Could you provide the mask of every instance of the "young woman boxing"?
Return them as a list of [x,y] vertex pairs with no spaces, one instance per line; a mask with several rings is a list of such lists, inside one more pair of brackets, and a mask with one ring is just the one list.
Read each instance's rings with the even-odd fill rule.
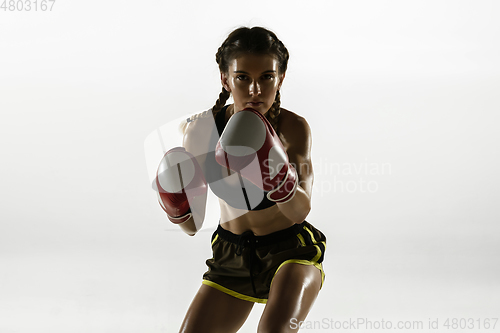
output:
[[[287,49],[274,33],[261,27],[235,29],[227,38],[215,54],[221,76],[222,91],[212,109],[187,120],[182,147],[176,147],[166,153],[159,166],[157,180],[159,201],[171,221],[179,225],[187,234],[194,235],[205,218],[206,195],[209,187],[219,198],[221,215],[218,227],[212,236],[213,257],[207,260],[208,271],[203,275],[202,284],[186,314],[179,332],[235,332],[243,325],[255,302],[266,304],[258,326],[258,332],[291,332],[297,330],[297,322],[305,319],[321,289],[324,278],[322,265],[326,243],[325,235],[305,220],[311,208],[311,195],[313,180],[311,156],[311,132],[307,121],[301,116],[280,107],[280,90],[285,77],[289,56]],[[231,95],[235,103],[225,105]]]

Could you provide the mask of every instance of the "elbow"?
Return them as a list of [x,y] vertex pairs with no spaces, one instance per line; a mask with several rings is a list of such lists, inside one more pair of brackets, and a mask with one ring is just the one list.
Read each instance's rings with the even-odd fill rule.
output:
[[310,203],[309,202],[297,213],[298,217],[296,221],[293,222],[297,223],[301,223],[305,220],[309,213],[311,209]]
[[305,220],[309,213],[311,209],[311,203],[310,198],[300,187],[291,200],[285,203],[278,203],[279,208],[285,216],[293,222],[300,224]]
[[189,236],[194,236],[201,228],[203,221],[204,220],[197,216],[196,215],[196,219],[194,215],[191,218],[186,221],[182,223],[178,224],[182,231]]
[[310,201],[309,201],[305,210],[305,214],[304,219],[307,217],[311,210],[311,206]]
[[311,204],[310,197],[305,193],[296,193],[299,194],[299,195],[297,199],[301,199],[296,201],[294,205],[296,218],[294,220],[295,223],[301,223],[305,220],[309,213],[311,209]]
[[289,217],[291,216],[287,217],[294,222],[294,223],[299,224],[305,221],[307,216],[308,216],[308,211],[307,213],[299,214],[294,214],[296,215]]
[[311,206],[309,201],[305,201],[300,204],[301,205],[292,203],[291,202],[283,204],[278,204],[281,205],[289,205],[285,207],[280,207],[281,210],[285,216],[293,222],[299,224],[303,222],[306,218],[311,210]]

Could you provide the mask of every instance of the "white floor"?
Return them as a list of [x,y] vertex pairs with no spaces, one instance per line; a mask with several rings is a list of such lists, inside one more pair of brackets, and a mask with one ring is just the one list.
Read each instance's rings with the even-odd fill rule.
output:
[[[57,251],[50,250],[50,245],[37,251],[26,249],[15,254],[1,256],[0,308],[2,316],[0,332],[176,332],[187,308],[200,283],[205,267],[204,260],[210,257],[209,240],[211,232],[207,230],[192,238],[178,232],[164,231],[145,237],[139,233],[135,239],[127,239],[117,236],[95,237],[79,244],[60,240]],[[429,321],[439,320],[439,325],[445,325],[445,319],[473,319],[475,325],[490,317],[492,325],[500,309],[499,293],[498,246],[493,235],[482,235],[480,239],[475,235],[452,233],[429,238],[417,233],[407,233],[384,235],[379,232],[335,233],[335,229],[325,221],[317,224],[327,233],[329,243],[325,263],[326,278],[324,286],[302,331],[308,332],[333,331],[336,325],[349,325],[350,329],[362,331],[370,325],[396,325],[401,321],[423,326],[414,332],[431,332]],[[254,332],[264,305],[257,305],[240,332]],[[357,222],[345,219],[345,223]]]

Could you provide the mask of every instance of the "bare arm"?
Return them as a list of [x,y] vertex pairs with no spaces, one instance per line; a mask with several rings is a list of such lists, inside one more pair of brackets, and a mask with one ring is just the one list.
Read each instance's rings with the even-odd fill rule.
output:
[[[208,117],[203,118],[199,118],[187,124],[184,129],[183,144],[184,148],[195,157],[203,172],[205,175],[205,164],[207,153],[209,153],[210,147],[210,139],[215,126],[211,113]],[[193,216],[188,220],[178,226],[188,235],[193,236],[201,227],[205,217],[206,202],[207,194],[195,197],[189,201],[191,211]]]
[[312,188],[314,177],[311,158],[312,138],[310,127],[305,119],[292,113],[286,122],[283,123],[281,132],[286,141],[286,151],[290,162],[295,168],[299,177],[298,182],[297,190],[293,198],[289,201],[285,203],[278,203],[278,206],[285,216],[296,223],[300,223],[304,221],[308,214],[311,208],[311,200]]

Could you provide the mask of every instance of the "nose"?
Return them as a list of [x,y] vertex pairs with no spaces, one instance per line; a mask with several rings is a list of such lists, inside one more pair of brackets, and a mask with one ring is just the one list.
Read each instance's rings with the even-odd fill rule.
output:
[[249,90],[251,96],[257,96],[261,94],[261,89],[260,85],[257,81],[253,81],[250,85]]

